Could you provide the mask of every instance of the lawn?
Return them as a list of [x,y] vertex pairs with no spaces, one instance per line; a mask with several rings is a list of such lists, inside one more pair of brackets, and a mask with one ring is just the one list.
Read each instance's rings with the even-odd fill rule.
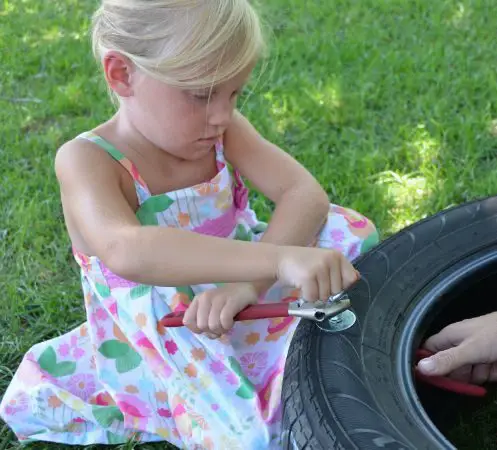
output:
[[[260,10],[271,29],[270,40],[271,56],[263,72],[255,77],[246,96],[240,100],[240,108],[262,133],[304,163],[327,189],[331,201],[352,207],[373,218],[384,238],[411,223],[447,207],[497,192],[497,126],[493,123],[497,115],[497,49],[495,42],[497,19],[491,0],[312,0],[260,0]],[[0,397],[24,353],[35,343],[63,333],[85,320],[77,269],[69,251],[69,242],[63,223],[53,164],[55,151],[65,141],[105,120],[113,110],[90,52],[87,29],[96,0],[0,0],[0,159],[1,163],[0,206]],[[0,423],[0,450],[18,447],[11,433]],[[254,206],[265,219],[271,205],[254,195]],[[461,447],[471,444],[468,432],[460,433]],[[63,446],[38,444],[33,449],[69,448]],[[143,449],[164,447],[144,445]]]

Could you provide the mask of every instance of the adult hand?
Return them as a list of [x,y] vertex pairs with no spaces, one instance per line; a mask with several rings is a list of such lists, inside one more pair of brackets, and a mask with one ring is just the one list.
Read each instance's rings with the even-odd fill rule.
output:
[[450,376],[452,378],[467,382],[479,384],[489,381],[497,381],[497,312],[457,322],[446,327],[438,333],[432,336],[425,342],[424,347],[436,354],[420,361],[417,366],[420,372],[426,375]]

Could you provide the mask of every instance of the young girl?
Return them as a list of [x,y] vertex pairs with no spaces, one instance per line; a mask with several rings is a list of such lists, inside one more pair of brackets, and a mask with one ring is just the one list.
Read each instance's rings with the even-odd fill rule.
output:
[[[120,443],[132,438],[142,441],[167,441],[183,449],[278,449],[280,433],[281,389],[287,349],[299,319],[289,318],[232,323],[235,315],[246,306],[262,301],[288,301],[300,294],[309,301],[324,299],[350,286],[358,276],[350,261],[378,241],[376,230],[366,218],[351,210],[329,204],[327,194],[301,165],[273,144],[263,139],[235,107],[236,99],[264,48],[257,16],[247,0],[104,0],[93,21],[93,44],[108,86],[120,105],[116,114],[104,123],[63,145],[56,156],[56,173],[59,180],[66,224],[81,273],[88,321],[68,333],[34,346],[25,356],[1,402],[0,414],[21,441],[36,440],[73,444]],[[277,205],[268,227],[258,221],[247,201],[247,191],[241,175]],[[184,327],[164,329],[157,322],[171,311],[185,311]]]

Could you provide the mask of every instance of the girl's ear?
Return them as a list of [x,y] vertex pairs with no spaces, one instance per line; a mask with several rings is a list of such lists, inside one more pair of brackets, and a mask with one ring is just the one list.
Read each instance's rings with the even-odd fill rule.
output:
[[133,95],[133,91],[131,83],[131,74],[135,68],[134,65],[130,59],[118,52],[114,51],[108,51],[103,59],[104,75],[109,86],[119,97],[128,97]]

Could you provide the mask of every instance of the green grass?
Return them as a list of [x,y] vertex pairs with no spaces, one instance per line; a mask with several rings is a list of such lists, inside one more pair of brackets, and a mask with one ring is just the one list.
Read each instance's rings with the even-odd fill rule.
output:
[[[497,192],[496,134],[492,124],[497,115],[496,50],[497,15],[491,13],[495,4],[489,0],[361,0],[261,0],[263,16],[272,28],[270,62],[249,97],[243,100],[243,111],[264,135],[303,162],[326,188],[332,201],[353,207],[372,218],[385,237],[413,222],[449,206]],[[0,330],[0,394],[4,391],[23,354],[35,343],[67,331],[84,321],[83,303],[77,270],[70,254],[53,169],[54,152],[65,141],[105,120],[113,112],[100,76],[91,57],[86,31],[96,0],[0,0],[0,160],[2,165],[0,191]],[[18,448],[12,435],[0,424],[0,449]],[[257,211],[266,219],[270,207],[262,198],[254,198]],[[62,446],[38,444],[33,449],[67,448]],[[471,445],[469,431],[460,437]],[[158,447],[144,444],[143,449]]]

